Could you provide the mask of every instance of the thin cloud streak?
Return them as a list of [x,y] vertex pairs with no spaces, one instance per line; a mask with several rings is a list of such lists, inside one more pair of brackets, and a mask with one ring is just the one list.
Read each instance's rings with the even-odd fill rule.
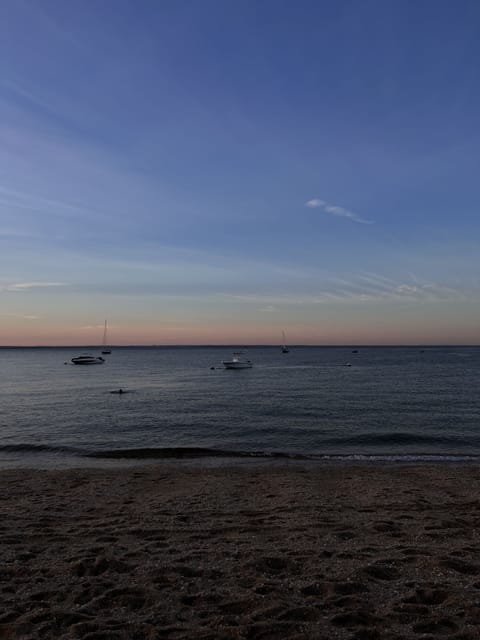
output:
[[21,319],[32,320],[39,320],[41,316],[30,314],[22,314],[6,313],[2,313],[1,312],[0,317],[4,317]]
[[17,283],[1,286],[0,287],[0,291],[14,292],[18,292],[27,291],[32,289],[43,288],[58,287],[62,287],[67,286],[66,283],[58,282],[25,282],[23,283]]
[[285,305],[313,305],[333,303],[354,303],[383,302],[400,303],[404,302],[417,303],[457,302],[468,300],[479,296],[479,291],[468,291],[430,282],[412,284],[411,282],[397,282],[379,277],[369,277],[360,275],[350,281],[337,279],[327,280],[319,290],[306,292],[302,294],[263,295],[254,293],[236,294],[224,293],[220,296],[253,304],[263,302],[263,309]]
[[355,213],[339,206],[330,204],[323,200],[316,198],[306,201],[305,206],[312,208],[319,208],[325,213],[338,217],[346,218],[358,223],[365,224],[373,224],[373,221],[368,220],[361,217]]
[[0,205],[33,211],[47,211],[52,214],[68,216],[74,215],[78,216],[83,213],[83,209],[65,202],[57,201],[45,198],[34,194],[24,193],[10,189],[0,184]]
[[0,231],[0,238],[27,238],[32,237],[32,235],[23,231],[15,229],[7,228],[1,228]]

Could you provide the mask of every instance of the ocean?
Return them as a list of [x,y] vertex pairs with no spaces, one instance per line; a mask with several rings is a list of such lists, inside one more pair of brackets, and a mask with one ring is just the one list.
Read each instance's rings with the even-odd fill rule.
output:
[[[231,356],[234,347],[114,347],[103,365],[75,366],[69,360],[83,351],[75,348],[0,348],[0,468],[28,467],[32,468],[105,467],[168,460],[173,461],[198,459],[209,461],[273,459],[330,461],[334,460],[449,461],[476,460],[480,455],[480,347],[291,347],[290,353],[282,354],[278,346],[244,348],[244,355],[253,361],[253,368],[235,371],[222,369],[221,361]],[[121,395],[110,392],[121,388],[128,392]]]

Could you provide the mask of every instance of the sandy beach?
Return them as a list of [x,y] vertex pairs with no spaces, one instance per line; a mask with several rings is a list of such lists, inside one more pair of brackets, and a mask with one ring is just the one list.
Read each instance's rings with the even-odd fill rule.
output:
[[223,468],[177,467],[166,465],[118,470],[0,471],[1,492],[0,549],[0,638],[113,640],[118,639],[152,640],[159,638],[237,639],[322,638],[381,640],[451,638],[466,640],[480,637],[480,504],[478,496],[480,471],[476,466],[427,465],[423,466],[349,466],[255,465]]

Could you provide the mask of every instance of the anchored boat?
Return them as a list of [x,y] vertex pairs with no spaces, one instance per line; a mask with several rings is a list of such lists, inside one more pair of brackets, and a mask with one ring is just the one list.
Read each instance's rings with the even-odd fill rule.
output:
[[234,352],[232,358],[229,360],[224,360],[222,363],[225,369],[240,369],[251,368],[253,365],[250,360],[244,360],[241,358],[242,352]]
[[84,355],[78,356],[71,359],[72,363],[78,365],[82,365],[103,364],[106,360],[100,356],[96,357],[97,356],[88,355]]

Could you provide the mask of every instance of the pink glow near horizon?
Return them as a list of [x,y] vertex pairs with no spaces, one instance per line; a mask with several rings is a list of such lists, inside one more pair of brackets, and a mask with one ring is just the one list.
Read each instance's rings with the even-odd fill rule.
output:
[[[287,327],[287,342],[291,345],[295,344],[318,345],[361,345],[455,344],[477,344],[479,340],[479,332],[474,327],[388,326],[357,326],[353,331],[347,327],[325,326],[311,326]],[[120,326],[109,329],[109,345],[216,345],[243,344],[248,345],[281,344],[281,329],[266,327],[248,327],[240,326],[227,327],[218,326],[160,329],[156,327],[128,327]],[[15,326],[11,325],[3,327],[0,333],[0,346],[70,346],[101,345],[103,330],[102,326],[73,330],[66,330],[62,327],[40,326],[35,329],[30,326]]]

